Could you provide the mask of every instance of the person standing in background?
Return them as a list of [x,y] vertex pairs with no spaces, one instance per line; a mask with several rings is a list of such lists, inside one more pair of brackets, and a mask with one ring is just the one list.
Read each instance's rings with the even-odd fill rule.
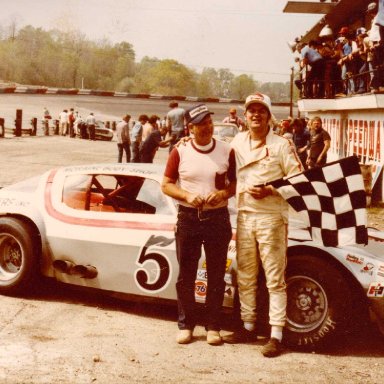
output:
[[148,120],[148,116],[144,114],[139,116],[138,120],[134,125],[131,132],[131,162],[135,163],[139,163],[140,161],[140,148],[142,137],[143,127]]
[[327,160],[327,153],[330,147],[331,139],[329,133],[322,128],[322,121],[320,117],[316,116],[311,120],[310,137],[310,145],[308,153],[307,161],[306,161],[308,168],[320,167],[326,164]]
[[152,163],[156,153],[159,147],[167,147],[172,139],[173,138],[169,138],[162,141],[162,136],[166,134],[167,128],[161,125],[159,129],[153,129],[152,131],[146,138],[142,143],[140,149],[140,163]]
[[306,163],[308,155],[307,152],[310,145],[310,133],[305,125],[305,119],[296,118],[292,121],[291,126],[293,134],[293,142],[295,146],[298,156],[304,168],[307,169],[307,165]]
[[60,126],[59,133],[60,135],[64,136],[67,134],[68,116],[68,112],[65,108],[59,115],[59,128]]
[[68,113],[68,117],[69,135],[72,139],[73,138],[76,136],[74,130],[74,123],[76,119],[76,117],[74,113],[74,108],[70,108],[70,112]]
[[237,117],[237,112],[236,108],[230,108],[229,111],[229,115],[224,118],[222,122],[225,123],[229,123],[234,124],[238,127],[240,131],[242,131],[246,130],[246,126],[244,121],[238,116]]
[[88,134],[89,140],[95,141],[95,138],[96,120],[94,116],[93,112],[91,112],[86,119],[86,122],[88,130]]
[[142,144],[146,139],[154,130],[158,129],[157,124],[157,122],[159,118],[157,115],[151,115],[148,120],[143,126],[142,139]]
[[171,152],[176,143],[183,137],[185,136],[184,123],[185,110],[179,107],[177,101],[173,101],[168,105],[171,109],[167,114],[167,122],[168,132],[172,139],[170,147],[168,152]]
[[129,123],[131,116],[127,113],[122,119],[116,126],[116,133],[118,152],[118,163],[122,163],[123,153],[124,151],[126,155],[126,162],[129,163],[131,158],[130,141]]

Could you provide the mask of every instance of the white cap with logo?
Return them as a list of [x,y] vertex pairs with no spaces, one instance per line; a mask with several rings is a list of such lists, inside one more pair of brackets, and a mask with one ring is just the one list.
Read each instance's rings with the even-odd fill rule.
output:
[[252,104],[260,104],[266,107],[271,115],[272,115],[271,108],[272,106],[270,97],[264,94],[259,93],[255,93],[248,96],[245,101],[245,110]]

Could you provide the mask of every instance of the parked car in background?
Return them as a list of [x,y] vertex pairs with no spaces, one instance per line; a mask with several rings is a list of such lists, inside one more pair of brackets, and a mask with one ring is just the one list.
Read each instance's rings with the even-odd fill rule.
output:
[[[43,275],[71,285],[105,291],[123,298],[152,299],[157,306],[161,300],[176,300],[176,283],[178,271],[174,233],[177,213],[176,202],[161,192],[164,165],[131,163],[71,166],[55,169],[37,177],[0,189],[0,294],[16,295],[33,289]],[[368,246],[325,247],[313,242],[306,227],[299,220],[293,220],[289,225],[287,283],[288,300],[286,325],[284,339],[290,346],[312,350],[330,343],[350,329],[368,326],[358,319],[372,319],[384,335],[384,232],[368,228],[369,240]],[[236,307],[236,232],[234,227],[233,237],[228,248],[224,308]],[[203,253],[200,260],[195,283],[195,299],[204,304],[207,288],[206,260]],[[261,328],[267,328],[267,290],[260,284],[259,295]],[[230,208],[232,219],[237,217],[232,198]]]
[[231,142],[236,135],[239,131],[239,129],[236,124],[228,123],[224,123],[215,121],[214,124],[214,130],[213,137],[218,140],[229,142]]
[[[96,122],[95,135],[95,139],[98,140],[110,141],[114,138],[114,133],[112,129],[106,127],[103,121],[98,120]],[[86,123],[82,121],[77,120],[74,125],[74,129],[77,137],[87,139],[90,137],[89,136]]]

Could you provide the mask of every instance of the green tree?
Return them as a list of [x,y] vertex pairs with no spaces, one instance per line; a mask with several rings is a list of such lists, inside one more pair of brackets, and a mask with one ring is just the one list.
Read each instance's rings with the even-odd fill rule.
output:
[[242,100],[246,98],[250,94],[254,92],[258,89],[259,83],[254,80],[253,77],[245,74],[237,76],[231,81],[229,88],[229,96],[234,99]]

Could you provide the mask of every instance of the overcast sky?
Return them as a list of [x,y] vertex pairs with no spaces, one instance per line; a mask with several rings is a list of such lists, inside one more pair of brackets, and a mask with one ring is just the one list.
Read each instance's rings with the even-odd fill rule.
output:
[[235,74],[246,73],[261,81],[289,81],[290,68],[294,65],[293,56],[286,43],[310,29],[322,17],[318,15],[286,14],[282,12],[287,0],[103,0],[0,0],[1,9],[0,18],[1,25],[7,25],[11,20],[15,20],[19,28],[28,24],[48,30],[55,27],[77,29],[93,40],[106,38],[112,43],[127,41],[133,45],[137,61],[146,56],[162,59],[171,58],[200,72],[204,67],[227,68]]

